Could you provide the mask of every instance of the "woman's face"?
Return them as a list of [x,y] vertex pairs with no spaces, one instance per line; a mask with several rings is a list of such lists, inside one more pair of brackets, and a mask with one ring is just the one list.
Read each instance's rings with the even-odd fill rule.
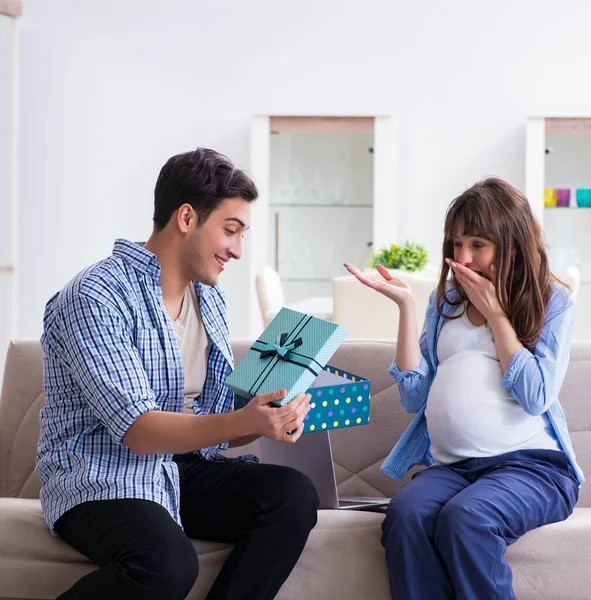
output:
[[494,263],[496,255],[496,247],[495,243],[483,237],[467,235],[462,235],[462,232],[456,227],[453,237],[454,260],[489,280],[492,280],[492,274],[491,267]]

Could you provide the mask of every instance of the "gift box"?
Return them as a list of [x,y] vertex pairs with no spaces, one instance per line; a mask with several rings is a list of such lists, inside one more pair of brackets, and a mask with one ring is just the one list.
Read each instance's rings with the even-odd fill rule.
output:
[[225,384],[235,393],[235,409],[240,408],[256,395],[285,388],[288,394],[276,405],[284,405],[301,393],[306,392],[312,395],[310,411],[306,417],[304,433],[360,425],[368,422],[371,381],[358,375],[342,371],[326,364],[346,337],[346,331],[337,324],[288,309],[283,307],[227,378]]
[[[369,423],[370,407],[371,381],[363,377],[327,365],[323,374],[319,375],[307,391],[312,397],[310,403],[311,409],[305,418],[303,434],[328,429],[334,429],[361,425]],[[333,375],[329,379],[326,375]]]

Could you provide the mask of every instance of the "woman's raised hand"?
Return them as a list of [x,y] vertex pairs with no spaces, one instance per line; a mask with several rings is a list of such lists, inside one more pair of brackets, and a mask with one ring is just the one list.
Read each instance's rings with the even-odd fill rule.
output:
[[[496,293],[494,284],[489,280],[461,264],[446,257],[446,261],[453,271],[458,281],[464,290],[469,300],[488,322],[497,316],[505,317],[506,315],[499,302]],[[491,265],[491,272],[495,271],[494,265]]]
[[376,269],[383,279],[373,279],[363,274],[356,266],[349,263],[344,263],[345,268],[363,284],[377,291],[395,302],[399,306],[403,303],[412,300],[412,293],[409,284],[399,279],[394,277],[380,264],[376,265]]

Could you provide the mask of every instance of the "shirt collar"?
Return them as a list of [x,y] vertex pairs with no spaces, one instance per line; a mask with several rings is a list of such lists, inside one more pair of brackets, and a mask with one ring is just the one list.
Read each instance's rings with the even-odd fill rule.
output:
[[129,263],[133,267],[139,271],[145,273],[159,279],[161,267],[157,259],[156,255],[150,252],[143,247],[143,243],[137,243],[124,239],[117,239],[114,244],[113,255],[122,258]]
[[[452,302],[456,303],[462,299],[458,291],[449,279],[446,283],[446,294],[448,299]],[[443,300],[440,305],[442,310],[443,314],[448,315],[452,314],[457,308],[457,304],[449,304]]]
[[[161,270],[161,266],[155,254],[149,251],[144,248],[144,242],[134,242],[120,238],[115,241],[112,255],[120,257],[127,261],[133,267],[139,271],[150,275],[159,280]],[[210,286],[205,285],[197,281],[192,281],[195,291],[198,298],[202,297],[205,302],[209,299],[210,291]]]

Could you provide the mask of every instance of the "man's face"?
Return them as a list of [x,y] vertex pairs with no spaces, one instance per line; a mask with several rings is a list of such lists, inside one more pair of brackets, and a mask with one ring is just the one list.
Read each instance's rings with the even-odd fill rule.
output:
[[216,285],[222,272],[230,259],[240,259],[242,255],[243,234],[250,226],[250,208],[249,203],[241,198],[230,198],[224,200],[218,208],[212,212],[203,225],[195,229],[189,237],[183,259],[191,278],[207,285]]

